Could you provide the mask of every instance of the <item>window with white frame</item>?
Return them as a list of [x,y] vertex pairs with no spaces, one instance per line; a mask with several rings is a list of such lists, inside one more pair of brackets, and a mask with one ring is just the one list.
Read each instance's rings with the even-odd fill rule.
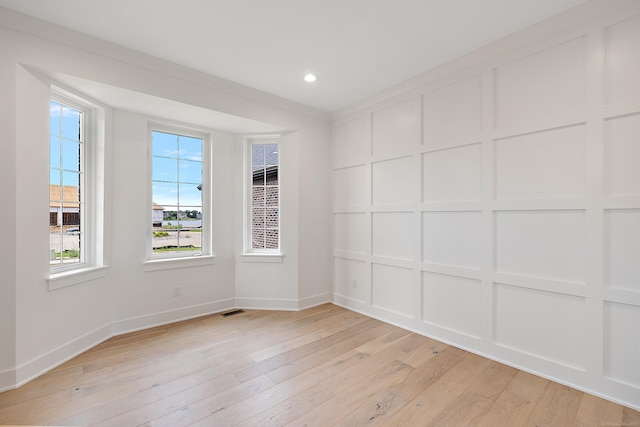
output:
[[151,137],[151,182],[150,231],[149,258],[174,258],[210,254],[208,238],[209,218],[208,194],[212,191],[207,184],[209,173],[209,134],[180,129],[154,126],[150,129]]
[[55,96],[50,101],[49,173],[50,179],[49,185],[50,271],[62,271],[84,265],[91,259],[87,253],[90,224],[90,216],[87,211],[87,200],[89,196],[87,174],[87,164],[88,142],[86,138],[90,114],[87,108],[72,101]]
[[248,179],[247,240],[246,246],[249,253],[280,253],[280,198],[279,141],[277,137],[266,137],[264,138],[251,138],[247,140],[247,162],[250,166]]

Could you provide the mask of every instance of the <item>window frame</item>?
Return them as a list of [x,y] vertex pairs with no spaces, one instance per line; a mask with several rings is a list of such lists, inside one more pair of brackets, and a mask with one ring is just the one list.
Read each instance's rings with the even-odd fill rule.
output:
[[[97,176],[104,176],[104,154],[106,134],[106,109],[94,101],[82,95],[77,94],[56,84],[51,84],[48,102],[49,110],[52,101],[81,112],[82,116],[81,130],[82,134],[82,149],[80,165],[81,174],[80,193],[80,262],[52,268],[50,264],[47,280],[49,291],[104,277],[107,273],[107,267],[104,262],[104,182],[99,180]],[[50,153],[51,145],[50,113],[48,123],[48,150]],[[49,159],[48,170],[51,174],[51,164]]]
[[[282,240],[282,150],[281,135],[277,134],[268,134],[266,135],[252,135],[244,137],[244,191],[243,228],[243,252],[240,258],[245,262],[283,262]],[[253,200],[252,196],[253,178],[253,144],[277,144],[278,148],[278,220],[278,249],[253,248],[253,221],[252,212]]]
[[[212,248],[212,175],[213,162],[212,158],[213,144],[213,136],[210,130],[193,126],[163,121],[149,121],[147,129],[147,154],[148,160],[147,189],[147,224],[146,255],[144,263],[144,271],[150,271],[211,264],[215,257]],[[152,221],[153,191],[153,131],[188,137],[202,139],[202,185],[201,194],[202,198],[201,247],[200,251],[194,252],[185,251],[181,252],[157,254],[153,252],[153,225]]]

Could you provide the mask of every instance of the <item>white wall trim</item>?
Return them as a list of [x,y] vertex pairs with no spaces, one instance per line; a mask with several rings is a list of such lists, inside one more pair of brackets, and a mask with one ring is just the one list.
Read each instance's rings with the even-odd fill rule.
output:
[[[640,202],[636,171],[622,165],[640,125],[640,83],[635,72],[640,64],[631,53],[639,44],[640,2],[603,3],[591,2],[492,44],[343,109],[333,113],[334,229],[334,303],[534,374],[634,408],[640,406],[640,380],[637,367],[638,342],[632,326],[640,317],[640,295],[633,256],[640,233],[636,220]],[[548,250],[567,245],[558,269],[543,258]],[[557,95],[532,104],[527,91],[545,92]],[[514,173],[522,162],[533,169]],[[558,99],[567,104],[553,111]],[[413,156],[413,161],[400,161],[402,155]],[[527,235],[523,223],[536,229]],[[547,158],[558,161],[555,172]],[[399,214],[409,210],[414,217]]]
[[163,325],[212,314],[235,308],[234,303],[234,299],[225,299],[204,304],[191,306],[142,316],[133,318],[130,318],[112,322],[112,336],[115,336],[141,330]]
[[17,388],[38,377],[103,342],[113,337],[131,332],[211,314],[234,308],[234,299],[230,299],[194,306],[113,322],[69,342],[26,363],[14,369],[0,372],[0,392]]
[[298,302],[298,309],[301,310],[309,308],[323,304],[331,302],[331,294],[328,292],[319,294],[299,299]]
[[280,299],[258,298],[253,298],[241,297],[236,299],[236,308],[263,310],[273,310],[296,311],[299,309],[299,300],[291,299]]
[[476,347],[466,346],[445,336],[426,331],[428,324],[419,322],[408,322],[416,324],[408,325],[405,317],[395,319],[393,313],[382,310],[371,310],[368,306],[346,297],[334,295],[334,301],[330,301],[328,293],[304,298],[297,301],[299,309],[291,308],[297,300],[285,300],[250,298],[241,298],[235,307],[234,300],[230,299],[158,313],[151,315],[117,321],[99,328],[85,335],[18,367],[17,369],[0,372],[0,392],[15,389],[55,368],[112,337],[132,332],[238,308],[295,311],[330,302],[341,307],[439,341],[524,371],[630,407],[640,411],[640,405],[604,394],[582,384],[570,383],[559,378],[529,368],[530,364],[513,363],[513,357],[504,358],[486,351],[479,351]]
[[111,331],[110,325],[106,325],[97,329],[52,350],[16,368],[15,373],[15,387],[19,387],[86,351],[111,337],[110,331]]
[[11,390],[17,388],[16,383],[16,369],[11,369],[0,372],[0,393],[6,391]]
[[[611,381],[606,381],[597,387],[593,387],[586,384],[576,375],[572,382],[566,380],[567,375],[555,376],[548,373],[555,363],[550,361],[542,361],[542,365],[548,365],[547,369],[541,370],[532,369],[533,364],[514,362],[515,358],[511,353],[507,357],[497,354],[492,354],[488,346],[482,350],[478,350],[479,346],[468,346],[461,344],[461,340],[454,340],[443,335],[431,332],[428,324],[413,320],[408,320],[399,315],[397,320],[394,313],[373,309],[369,306],[352,299],[334,294],[332,303],[341,307],[426,337],[430,338],[474,354],[543,378],[622,405],[640,411],[640,394],[635,388],[627,386],[627,396],[621,398],[611,390]],[[525,360],[537,357],[522,355],[520,359]],[[541,361],[537,359],[537,365],[541,365]],[[611,391],[603,394],[602,390]],[[517,355],[517,351],[509,352]]]
[[273,310],[296,311],[331,302],[330,293],[324,293],[296,300],[253,298],[227,299],[204,304],[186,307],[112,322],[93,331],[79,338],[75,339],[16,368],[0,372],[0,392],[15,389],[38,377],[103,342],[113,337],[133,332],[204,316],[238,308],[262,310]]

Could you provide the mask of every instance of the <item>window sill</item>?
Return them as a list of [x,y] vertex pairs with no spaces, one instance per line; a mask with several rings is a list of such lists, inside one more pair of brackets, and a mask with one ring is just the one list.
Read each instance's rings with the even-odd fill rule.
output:
[[241,261],[249,263],[282,263],[284,255],[281,253],[253,253],[241,253]]
[[84,282],[98,279],[107,276],[107,270],[108,266],[90,266],[92,267],[87,267],[51,274],[48,279],[48,287],[50,291],[78,284]]
[[201,256],[196,256],[180,258],[165,258],[149,260],[144,261],[143,266],[143,271],[155,271],[180,268],[186,268],[210,265],[214,264],[215,259],[215,255],[203,255]]

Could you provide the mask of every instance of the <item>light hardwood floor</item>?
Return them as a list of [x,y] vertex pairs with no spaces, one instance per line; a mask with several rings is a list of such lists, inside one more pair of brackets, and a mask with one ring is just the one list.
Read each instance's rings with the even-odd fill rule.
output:
[[212,315],[112,338],[18,389],[0,394],[0,424],[33,425],[167,426],[347,426],[370,425],[401,426],[640,426],[640,412],[629,409],[330,304],[326,304],[299,312],[248,311],[231,316]]

